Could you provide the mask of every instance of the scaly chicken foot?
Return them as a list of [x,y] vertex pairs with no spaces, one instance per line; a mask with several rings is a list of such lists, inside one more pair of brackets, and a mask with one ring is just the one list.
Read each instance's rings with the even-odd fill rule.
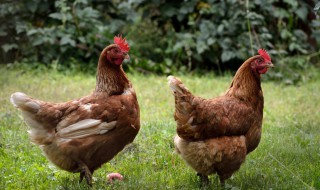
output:
[[82,182],[83,178],[85,178],[88,185],[91,186],[92,186],[92,172],[90,171],[86,165],[82,164],[80,165],[82,165],[80,171],[80,178],[79,182]]
[[232,175],[232,173],[228,173],[223,175],[221,174],[219,174],[220,183],[221,187],[224,187],[225,185],[225,180],[231,177]]
[[197,173],[197,177],[198,175],[200,179],[200,184],[201,182],[200,187],[205,187],[209,185],[209,179],[207,175],[204,175],[200,173]]
[[85,173],[85,171],[80,171],[80,178],[79,182],[80,184],[83,180]]

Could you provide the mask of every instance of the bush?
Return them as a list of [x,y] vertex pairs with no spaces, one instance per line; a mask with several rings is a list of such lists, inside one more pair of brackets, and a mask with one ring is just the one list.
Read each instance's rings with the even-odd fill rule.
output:
[[[262,47],[268,50],[275,59],[285,56],[307,54],[316,50],[319,46],[320,39],[318,33],[319,26],[320,22],[315,20],[315,16],[312,9],[314,5],[312,1],[308,3],[300,1],[242,1],[230,0],[222,1],[210,0],[204,1],[200,0],[180,1],[158,0],[150,1],[133,0],[130,5],[137,10],[143,11],[141,20],[138,24],[142,27],[147,23],[152,23],[158,30],[160,38],[164,39],[162,43],[155,45],[158,51],[146,52],[145,57],[154,61],[158,61],[166,63],[166,58],[172,59],[174,63],[180,66],[186,66],[190,69],[195,68],[213,69],[237,68],[242,61],[255,54],[257,49]],[[151,35],[155,33],[148,29],[136,36],[142,41],[148,41],[150,35],[144,35],[149,31]],[[152,58],[155,58],[162,57],[162,60]]]
[[277,64],[275,68],[272,68],[272,72],[268,72],[265,79],[283,83],[287,85],[298,85],[302,82],[307,82],[317,76],[317,72],[320,72],[311,64],[310,64],[312,57],[310,56],[294,56],[292,57],[287,57],[280,60]]
[[[107,44],[110,44],[115,32],[125,25],[125,23],[117,11],[112,2],[107,1],[103,2],[98,2],[87,0],[78,0],[74,1],[62,0],[53,1],[41,0],[35,0],[31,1],[23,0],[24,1],[14,2],[9,1],[0,5],[2,16],[6,25],[1,25],[0,32],[0,36],[4,36],[5,42],[1,47],[7,61],[19,60],[26,58],[31,62],[40,62],[49,64],[56,60],[64,64],[69,64],[77,60],[81,63],[96,62],[101,51]],[[14,53],[14,57],[8,57],[6,56]],[[11,24],[14,21],[15,25]]]
[[310,0],[306,1],[272,1],[248,0],[244,1],[230,0],[221,1],[213,0],[195,0],[183,1],[155,0],[151,1],[139,0],[124,1],[116,0],[111,1],[83,0],[58,0],[53,2],[48,0],[23,0],[18,2],[6,1],[0,5],[0,15],[3,23],[0,27],[1,55],[3,62],[11,62],[26,59],[31,62],[41,62],[46,64],[57,63],[64,65],[77,65],[83,63],[96,63],[100,52],[108,44],[112,43],[113,36],[120,33],[127,37],[131,46],[131,52],[132,64],[126,69],[137,69],[144,72],[168,73],[198,69],[213,69],[217,71],[223,71],[227,69],[236,69],[246,59],[255,54],[257,49],[262,47],[268,50],[274,60],[279,60],[287,56],[304,55],[312,53],[319,49],[320,35],[320,21],[316,20],[313,11],[314,2]]

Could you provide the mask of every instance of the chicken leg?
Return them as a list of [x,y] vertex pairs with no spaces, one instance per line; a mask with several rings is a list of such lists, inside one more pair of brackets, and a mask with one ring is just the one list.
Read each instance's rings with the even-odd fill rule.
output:
[[204,187],[208,186],[210,181],[209,180],[208,176],[200,173],[197,173],[197,177],[198,175],[200,179],[200,184],[201,182],[200,187]]
[[80,178],[79,182],[82,182],[83,178],[85,178],[88,185],[91,186],[92,186],[92,173],[86,165],[82,163],[83,164],[79,164],[81,165],[80,174]]

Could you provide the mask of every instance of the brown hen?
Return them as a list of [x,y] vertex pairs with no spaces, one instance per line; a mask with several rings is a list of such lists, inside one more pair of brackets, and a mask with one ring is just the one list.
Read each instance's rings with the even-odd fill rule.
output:
[[126,41],[120,37],[115,37],[115,43],[106,47],[102,52],[100,56],[97,68],[96,83],[96,87],[93,93],[82,98],[63,103],[52,103],[46,102],[32,98],[20,92],[17,92],[11,95],[11,103],[20,110],[27,125],[30,126],[29,134],[32,142],[38,145],[42,150],[47,158],[54,164],[60,168],[67,171],[80,173],[80,182],[84,176],[88,184],[92,185],[92,175],[94,171],[110,160],[128,144],[132,142],[136,136],[140,128],[140,115],[136,94],[122,67],[123,60],[128,58],[129,47]]
[[174,94],[175,100],[175,112],[174,117],[177,123],[177,135],[174,140],[176,150],[181,156],[199,175],[203,184],[208,184],[209,180],[207,176],[216,172],[219,176],[221,184],[224,184],[225,180],[231,177],[233,173],[239,169],[241,165],[245,160],[247,154],[254,150],[260,143],[264,101],[261,86],[260,75],[266,73],[269,67],[273,67],[270,57],[265,50],[260,49],[259,54],[246,60],[237,71],[229,88],[224,95],[211,99],[206,99],[195,96],[188,90],[180,80],[172,76],[168,76],[169,85]]

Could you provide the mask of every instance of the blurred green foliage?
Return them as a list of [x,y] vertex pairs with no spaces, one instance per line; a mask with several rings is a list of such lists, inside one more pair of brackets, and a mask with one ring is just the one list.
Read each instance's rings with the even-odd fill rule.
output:
[[[315,53],[320,48],[320,23],[313,11],[315,4],[312,0],[298,1],[284,0],[280,1],[240,0],[190,0],[186,1],[152,0],[132,0],[128,1],[114,0],[58,0],[54,1],[44,0],[26,0],[16,1],[2,0],[0,7],[0,36],[1,48],[0,55],[2,63],[15,62],[37,62],[49,65],[55,63],[68,67],[81,67],[88,66],[94,68],[100,52],[104,47],[112,42],[113,36],[119,33],[124,35],[128,40],[131,46],[131,64],[125,69],[133,69],[143,72],[168,73],[201,69],[208,69],[220,72],[229,69],[235,69],[246,59],[256,53],[257,49],[262,47],[268,50],[273,60],[280,60],[286,57]],[[314,59],[308,59],[319,63],[319,54],[315,54]],[[302,62],[302,64],[310,64],[310,62]]]
[[87,0],[78,0],[74,1],[60,0],[55,1],[43,0],[24,0],[20,1],[8,1],[0,5],[0,12],[3,23],[0,27],[0,32],[2,48],[2,54],[5,60],[9,61],[26,59],[31,62],[41,62],[46,64],[50,64],[57,60],[63,64],[75,62],[86,63],[96,60],[100,52],[106,45],[110,44],[114,33],[121,27],[125,25],[124,19],[117,13],[117,9],[112,2],[107,1],[103,2],[95,2]]

